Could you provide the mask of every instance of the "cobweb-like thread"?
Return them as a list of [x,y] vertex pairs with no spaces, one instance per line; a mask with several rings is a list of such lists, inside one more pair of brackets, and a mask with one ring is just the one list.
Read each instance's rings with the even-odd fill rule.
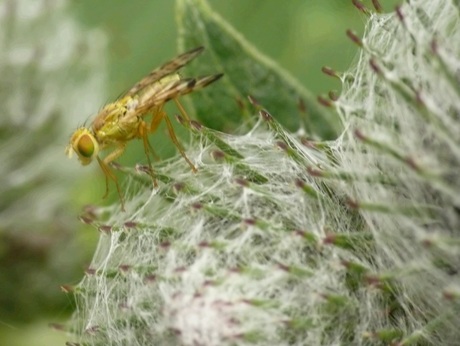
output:
[[[376,213],[372,210],[363,210],[362,214],[376,242],[375,266],[381,269],[386,268],[398,277],[399,289],[397,296],[406,316],[411,317],[410,324],[398,328],[417,330],[435,344],[454,345],[459,334],[455,326],[459,326],[458,303],[453,308],[449,296],[460,289],[460,252],[458,247],[460,224],[460,88],[459,72],[460,62],[460,26],[459,7],[451,1],[427,1],[415,0],[401,7],[398,15],[373,16],[368,24],[364,40],[364,48],[355,67],[348,72],[352,80],[344,76],[344,89],[337,106],[347,129],[339,141],[337,155],[344,170],[354,172],[357,181],[347,187],[348,194],[359,203],[385,207],[385,212]],[[442,316],[443,323],[436,327],[439,340],[431,339],[432,327],[429,322],[435,316]],[[388,178],[387,184],[373,184],[363,180],[364,176]]]
[[[458,53],[444,43],[458,41],[458,13],[451,3],[414,1],[402,8],[405,28],[395,14],[371,16],[364,41],[364,49],[356,65],[344,77],[344,91],[336,105],[346,128],[341,137],[333,143],[308,143],[288,133],[267,113],[262,111],[263,119],[246,136],[226,135],[200,127],[194,131],[200,135],[186,152],[199,169],[197,174],[192,174],[183,160],[173,160],[157,168],[161,181],[159,189],[151,190],[151,180],[141,183],[142,174],[127,170],[132,179],[126,188],[133,195],[126,204],[127,214],[119,214],[116,207],[93,212],[111,215],[103,221],[87,220],[103,231],[94,259],[84,279],[75,289],[78,305],[72,326],[79,342],[91,345],[318,345],[364,345],[399,344],[454,345],[458,338],[459,315],[457,311],[459,286],[458,215],[459,168],[458,94],[448,76],[456,77]],[[435,32],[439,43],[439,52],[452,74],[442,74],[430,49]],[[426,104],[428,112],[409,99],[410,91]],[[368,63],[373,58],[374,70]]]

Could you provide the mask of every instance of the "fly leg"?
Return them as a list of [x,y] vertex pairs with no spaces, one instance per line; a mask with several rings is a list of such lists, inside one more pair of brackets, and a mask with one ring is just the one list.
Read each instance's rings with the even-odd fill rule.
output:
[[149,132],[152,132],[151,127],[149,129],[149,126],[143,121],[142,120],[139,124],[138,131],[138,137],[141,137],[143,142],[145,154],[146,154],[147,159],[149,167],[149,174],[151,175],[153,182],[154,187],[157,187],[158,185],[151,162],[150,155],[151,153],[154,157],[158,157],[155,153],[148,140],[148,136]]
[[[164,115],[168,130],[172,140],[178,149],[181,154],[190,166],[191,167],[193,172],[197,171],[196,167],[191,162],[186,155],[184,150],[178,140],[173,129],[173,127],[170,120],[169,119],[166,114]],[[178,98],[174,98],[174,101],[180,112],[187,122],[190,123],[191,120]]]
[[[142,138],[144,143],[144,147],[147,157],[149,157],[148,152],[153,150],[150,145],[147,137],[148,133],[152,133],[156,131],[164,118],[167,126],[168,132],[174,144],[177,148],[183,157],[190,166],[193,172],[196,172],[197,170],[193,164],[188,158],[185,153],[185,152],[176,136],[171,122],[166,114],[161,107],[156,107],[150,110],[153,114],[151,122],[149,126],[144,122],[142,121],[139,127],[138,132],[138,136]],[[188,120],[191,119],[184,113]],[[151,165],[150,159],[148,159],[150,167]]]
[[174,98],[174,101],[180,112],[187,122],[190,123],[191,120],[181,103],[180,103],[178,98]]
[[113,180],[116,186],[117,191],[119,195],[122,210],[125,211],[124,205],[124,201],[118,181],[116,175],[110,170],[109,163],[117,159],[124,151],[125,147],[125,143],[119,143],[117,148],[102,160],[97,156],[97,160],[105,176],[106,180],[106,190],[103,198],[107,197],[109,190],[109,179]]
[[163,116],[165,120],[168,130],[170,136],[172,141],[179,151],[180,153],[189,165],[194,173],[198,172],[197,171],[196,167],[194,165],[189,159],[186,155],[185,152],[175,134],[172,123],[171,122],[167,115],[163,112]]

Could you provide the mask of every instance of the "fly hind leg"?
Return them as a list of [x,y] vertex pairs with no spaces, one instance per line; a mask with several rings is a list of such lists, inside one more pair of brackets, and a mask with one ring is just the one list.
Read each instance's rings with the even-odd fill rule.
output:
[[[196,167],[193,165],[186,155],[184,150],[180,144],[176,136],[172,125],[169,119],[165,113],[165,120],[167,124],[168,130],[172,140],[178,149],[181,154],[190,166],[191,167],[193,172],[197,171]],[[190,124],[191,120],[178,98],[174,98],[174,101],[184,119]]]
[[197,171],[196,167],[194,165],[186,155],[184,150],[182,146],[176,136],[174,130],[173,126],[170,120],[166,114],[164,114],[164,118],[168,129],[169,134],[175,146],[176,146],[180,153],[189,165],[194,173],[198,172]]
[[191,120],[184,108],[180,102],[178,98],[174,98],[174,101],[179,110],[181,114],[185,119],[189,124]]
[[[184,149],[177,138],[170,120],[169,119],[162,107],[160,107],[153,110],[152,113],[153,113],[152,120],[150,124],[149,132],[152,133],[156,131],[160,125],[162,120],[164,119],[166,123],[166,126],[168,129],[169,136],[178,150],[179,152],[192,169],[193,173],[197,171],[195,165],[190,160],[185,153]],[[190,118],[185,114],[184,116],[190,121]]]

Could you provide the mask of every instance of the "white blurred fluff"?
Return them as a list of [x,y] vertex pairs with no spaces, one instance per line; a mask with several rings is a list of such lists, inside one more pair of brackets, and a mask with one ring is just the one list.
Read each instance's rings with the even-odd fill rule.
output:
[[106,81],[106,40],[104,34],[97,30],[86,31],[68,12],[66,0],[5,0],[0,3],[0,68],[2,75],[0,82],[0,128],[2,132],[0,139],[0,194],[5,196],[5,203],[0,210],[0,218],[3,228],[40,228],[40,224],[49,223],[69,199],[69,195],[75,179],[86,173],[75,170],[77,166],[68,161],[63,153],[70,133],[100,106],[100,102],[105,99]]

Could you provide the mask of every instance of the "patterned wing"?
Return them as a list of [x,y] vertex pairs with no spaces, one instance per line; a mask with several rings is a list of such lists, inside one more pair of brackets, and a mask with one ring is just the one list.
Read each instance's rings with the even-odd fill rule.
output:
[[177,80],[165,85],[163,89],[154,94],[148,99],[143,102],[136,108],[135,113],[138,115],[143,115],[149,112],[153,107],[161,105],[169,101],[170,100],[189,93],[193,91],[198,90],[220,79],[223,75],[222,73],[195,78],[188,78]]
[[203,52],[204,48],[201,46],[186,52],[167,62],[160,67],[153,70],[145,77],[124,94],[123,96],[131,96],[137,93],[141,90],[148,86],[169,75],[172,74],[187,64]]

